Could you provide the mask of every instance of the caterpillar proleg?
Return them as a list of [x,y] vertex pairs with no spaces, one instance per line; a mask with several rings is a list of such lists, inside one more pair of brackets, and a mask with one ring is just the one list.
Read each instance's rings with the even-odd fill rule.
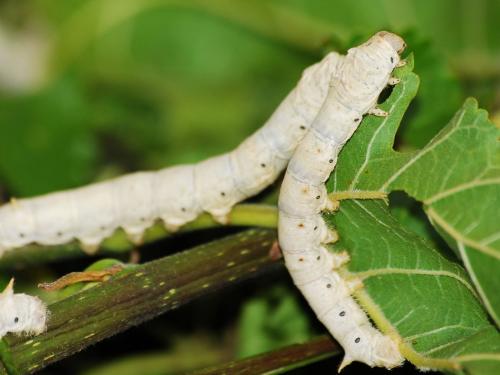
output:
[[80,241],[85,251],[95,252],[103,239],[111,235],[117,228],[122,227],[133,242],[140,242],[144,231],[160,218],[168,230],[174,230],[195,218],[204,211],[213,215],[216,220],[223,223],[234,204],[257,193],[274,181],[286,165],[298,143],[306,133],[324,100],[328,91],[328,86],[343,57],[335,53],[330,53],[320,62],[305,70],[297,86],[285,99],[262,128],[257,131],[231,152],[211,158],[194,165],[181,165],[154,172],[140,172],[127,175],[105,182],[92,184],[85,187],[53,193],[33,198],[14,200],[0,208],[0,256],[7,250],[33,243],[48,245],[64,244],[75,238]]
[[312,125],[311,129],[298,146],[288,166],[279,196],[279,240],[287,267],[294,281],[305,297],[320,320],[345,350],[345,356],[339,370],[353,361],[359,361],[371,366],[395,367],[401,364],[403,359],[394,340],[378,331],[371,323],[366,314],[352,297],[354,290],[362,286],[361,281],[348,281],[343,279],[337,270],[349,261],[348,253],[331,253],[324,246],[335,239],[336,235],[328,229],[321,216],[322,210],[334,208],[327,196],[325,183],[334,168],[340,150],[357,128],[364,114],[387,115],[376,107],[377,99],[386,84],[398,82],[391,79],[391,72],[400,62],[399,54],[406,46],[399,36],[386,32],[379,32],[362,45],[349,50],[332,83],[325,101]]
[[14,285],[14,278],[10,282],[3,292],[0,293],[0,339],[8,333],[25,334],[39,334],[45,330],[47,315],[47,311],[43,303],[39,298],[19,293],[15,294],[13,289]]

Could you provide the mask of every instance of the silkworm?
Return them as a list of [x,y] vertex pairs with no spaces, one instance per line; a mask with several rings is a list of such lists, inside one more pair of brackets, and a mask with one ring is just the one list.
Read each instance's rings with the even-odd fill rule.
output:
[[23,334],[39,334],[45,330],[47,318],[47,310],[45,306],[39,298],[20,293],[14,293],[14,279],[11,279],[10,283],[0,295],[0,339],[8,333]]
[[210,213],[218,222],[225,223],[233,205],[257,193],[274,181],[286,165],[298,143],[306,133],[324,100],[328,91],[328,85],[343,57],[336,53],[330,53],[320,62],[306,69],[297,85],[280,105],[263,127],[257,131],[231,152],[205,160],[197,164],[176,166],[153,172],[138,172],[107,181],[71,190],[57,192],[33,198],[13,200],[0,208],[0,256],[7,250],[33,243],[48,245],[64,244],[74,239],[79,240],[83,249],[90,253],[95,252],[104,238],[109,236],[120,226],[134,243],[140,243],[144,231],[158,219],[162,220],[168,230],[173,231],[195,218],[204,211]]
[[340,369],[354,361],[360,361],[372,366],[394,367],[400,365],[403,359],[394,340],[378,331],[352,296],[353,292],[362,285],[361,281],[343,279],[337,270],[349,261],[348,253],[331,253],[325,246],[336,239],[336,234],[329,230],[321,215],[321,211],[332,209],[334,205],[328,200],[325,183],[335,166],[338,154],[360,123],[364,114],[388,115],[376,106],[378,97],[387,84],[397,84],[397,80],[390,77],[393,70],[400,62],[399,54],[406,46],[398,35],[386,32],[379,32],[362,45],[349,50],[332,83],[324,103],[312,125],[311,129],[298,146],[289,163],[279,196],[279,240],[287,267],[295,283],[307,300],[319,319],[343,347],[345,354]]

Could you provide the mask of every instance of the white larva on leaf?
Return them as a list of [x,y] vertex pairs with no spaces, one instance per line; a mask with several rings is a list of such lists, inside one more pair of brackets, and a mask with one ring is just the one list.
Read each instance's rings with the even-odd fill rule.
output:
[[362,285],[361,281],[343,279],[337,270],[350,260],[346,253],[331,253],[324,246],[336,239],[336,235],[328,229],[321,216],[321,211],[335,206],[327,198],[325,183],[335,166],[338,154],[360,123],[364,114],[388,115],[376,107],[378,96],[388,83],[396,83],[391,78],[392,71],[400,62],[399,54],[406,46],[399,36],[386,32],[379,32],[362,45],[349,50],[332,83],[325,101],[313,123],[311,129],[299,145],[291,159],[281,188],[279,200],[279,240],[287,267],[295,283],[307,300],[319,319],[345,350],[345,357],[338,371],[353,361],[363,362],[370,366],[381,366],[389,368],[401,365],[403,359],[396,342],[373,327],[366,314],[352,297],[353,292]]
[[110,236],[117,228],[122,227],[133,242],[140,243],[143,233],[158,218],[164,222],[166,228],[172,231],[194,219],[205,210],[220,222],[225,223],[233,205],[259,192],[275,180],[286,165],[297,145],[305,135],[328,93],[328,86],[344,57],[332,52],[320,62],[306,69],[297,85],[280,105],[265,125],[231,152],[211,158],[194,165],[181,165],[154,172],[140,172],[127,175],[105,182],[93,184],[81,188],[53,193],[33,198],[16,200],[0,208],[0,256],[7,250],[33,243],[48,245],[64,244],[74,239],[80,240],[83,249],[90,253],[96,251],[103,239]]
[[20,293],[15,294],[13,289],[14,285],[14,280],[13,278],[3,292],[0,293],[0,339],[8,333],[21,334],[40,334],[45,330],[47,318],[47,310],[44,304],[39,298]]

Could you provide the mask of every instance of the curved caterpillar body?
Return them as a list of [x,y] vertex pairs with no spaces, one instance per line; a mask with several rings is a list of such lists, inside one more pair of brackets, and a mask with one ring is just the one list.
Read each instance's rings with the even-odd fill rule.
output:
[[396,79],[391,79],[391,72],[400,62],[399,53],[406,47],[401,38],[388,32],[379,32],[368,41],[360,46],[349,50],[337,73],[324,103],[312,125],[311,129],[297,148],[289,164],[280,193],[279,202],[279,240],[287,267],[294,281],[305,297],[318,317],[345,350],[345,356],[340,369],[355,360],[374,366],[383,366],[389,368],[400,365],[403,359],[394,341],[373,327],[366,314],[351,296],[354,290],[362,286],[361,281],[345,281],[336,270],[350,260],[347,253],[333,253],[328,251],[324,245],[335,240],[336,236],[327,227],[321,216],[323,210],[333,208],[333,203],[328,200],[325,183],[333,169],[342,146],[351,136],[358,126],[364,114],[369,113],[381,115],[386,114],[375,106],[380,93],[388,83],[397,83]]
[[14,333],[19,334],[23,333],[30,334],[39,334],[45,330],[47,315],[47,311],[43,303],[39,298],[23,294],[14,294],[13,288],[14,280],[12,279],[0,296],[0,339],[8,333]]
[[122,227],[132,241],[140,242],[144,231],[153,224],[155,220],[162,219],[168,230],[173,230],[194,219],[204,211],[213,215],[216,220],[223,223],[234,204],[257,193],[274,181],[286,165],[298,143],[306,133],[323,102],[328,91],[328,85],[344,57],[331,52],[320,62],[306,69],[296,88],[288,95],[264,126],[247,139],[232,152],[211,158],[194,165],[181,165],[154,172],[138,172],[104,182],[76,189],[53,193],[30,199],[14,200],[0,208],[0,257],[4,251],[32,243],[47,245],[63,244],[75,239],[80,241],[85,251],[95,252],[103,239],[111,235],[118,227]]

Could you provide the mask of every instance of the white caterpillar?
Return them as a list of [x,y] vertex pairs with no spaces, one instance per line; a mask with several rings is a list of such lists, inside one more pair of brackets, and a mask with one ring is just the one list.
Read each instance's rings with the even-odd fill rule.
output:
[[47,315],[47,311],[43,303],[39,298],[19,293],[15,295],[13,290],[14,284],[14,279],[11,279],[10,283],[0,295],[0,339],[8,333],[24,334],[39,334],[45,330]]
[[63,244],[75,239],[81,242],[83,249],[91,253],[96,251],[103,239],[111,235],[118,227],[122,227],[133,242],[140,242],[144,231],[160,218],[168,229],[172,231],[192,220],[204,211],[213,215],[216,220],[223,223],[234,204],[257,193],[274,181],[286,165],[298,143],[306,133],[326,96],[329,83],[343,57],[336,53],[330,53],[320,62],[305,70],[298,85],[281,104],[264,126],[229,153],[208,159],[197,164],[177,166],[154,172],[140,172],[127,175],[106,182],[94,184],[81,188],[53,193],[30,199],[14,200],[0,208],[0,257],[4,251],[32,243],[47,245]]
[[333,204],[328,200],[325,184],[335,165],[339,152],[358,126],[364,114],[369,113],[384,116],[385,112],[376,107],[378,96],[387,84],[395,84],[399,81],[391,77],[391,73],[400,61],[399,53],[406,47],[401,38],[388,32],[379,32],[361,46],[349,50],[331,86],[325,101],[312,125],[311,129],[297,148],[288,166],[279,196],[279,240],[287,266],[294,281],[305,297],[320,320],[343,347],[346,352],[340,370],[353,361],[360,361],[372,366],[382,366],[389,368],[400,365],[403,360],[395,342],[373,327],[365,313],[351,296],[355,288],[361,287],[361,282],[343,280],[336,270],[350,260],[346,253],[336,254],[329,252],[324,245],[335,240],[336,235],[328,229],[321,215],[321,210],[333,208]]

